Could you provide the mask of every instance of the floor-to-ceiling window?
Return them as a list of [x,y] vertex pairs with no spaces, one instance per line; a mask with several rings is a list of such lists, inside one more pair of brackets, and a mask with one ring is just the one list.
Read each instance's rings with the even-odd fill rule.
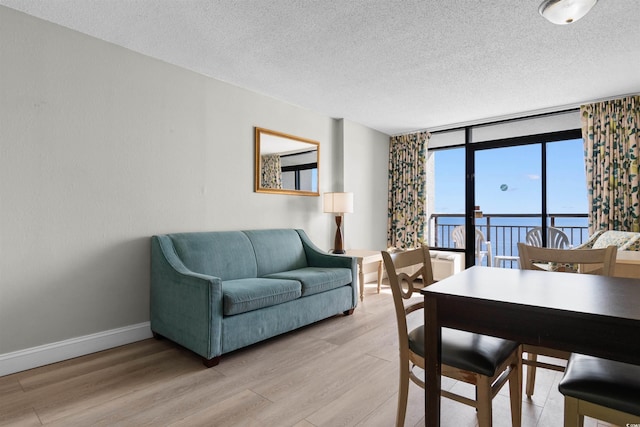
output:
[[[557,227],[569,236],[571,245],[576,245],[587,239],[586,218],[587,206],[583,151],[578,122],[572,130],[570,121],[559,130],[554,117],[546,128],[544,121],[536,118],[537,127],[525,122],[522,129],[518,129],[518,123],[509,122],[506,126],[492,124],[496,129],[481,129],[476,138],[470,129],[448,131],[445,137],[436,140],[429,152],[428,230],[427,235],[429,245],[436,248],[466,250],[468,266],[475,259],[474,248],[454,243],[452,233],[457,226],[464,225],[464,231],[479,229],[491,246],[491,256],[517,256],[517,243],[525,240],[527,232],[535,227]],[[506,261],[501,266],[511,267],[517,265],[512,261]],[[481,261],[483,265],[489,265],[488,256]],[[474,246],[475,239],[465,241]]]
[[[584,147],[582,137],[568,140],[554,142],[546,144],[547,185],[546,189],[547,210],[549,212],[546,225],[562,229],[568,235],[571,246],[576,246],[586,241],[589,237],[588,228],[588,219],[586,215],[588,211],[587,186],[585,174]],[[574,216],[577,212],[581,216]]]
[[453,248],[454,244],[451,237],[454,228],[464,224],[465,200],[465,147],[457,147],[430,151],[430,164],[432,168],[432,180],[427,180],[430,190],[426,193],[430,196],[427,204],[428,209],[431,213],[428,223],[429,246]]

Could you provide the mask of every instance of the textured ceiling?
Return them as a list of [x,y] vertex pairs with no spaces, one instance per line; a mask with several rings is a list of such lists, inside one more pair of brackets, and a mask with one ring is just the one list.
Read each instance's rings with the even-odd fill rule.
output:
[[600,0],[587,16],[572,25],[555,26],[538,15],[539,0],[127,0],[0,0],[1,4],[170,63],[333,117],[347,119],[390,134],[439,128],[554,109],[618,95],[640,93],[640,0]]

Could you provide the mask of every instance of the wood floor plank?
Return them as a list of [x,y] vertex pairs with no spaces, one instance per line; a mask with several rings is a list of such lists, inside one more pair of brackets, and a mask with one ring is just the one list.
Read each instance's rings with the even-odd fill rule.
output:
[[197,426],[210,427],[213,419],[216,427],[225,427],[244,426],[249,427],[263,425],[254,417],[260,412],[269,405],[271,402],[259,395],[248,390],[243,391],[229,398],[208,407],[201,411],[190,415],[175,423],[170,424],[170,426],[190,427]]
[[[360,420],[355,425],[358,427],[378,427],[395,426],[397,398],[397,393],[394,393],[379,406]],[[405,423],[406,426],[415,425],[410,423]]]
[[8,375],[10,376],[0,377],[0,396],[3,396],[0,400],[0,422],[5,422],[25,412],[32,412],[32,406],[29,401],[25,398],[25,393],[18,381],[18,375]]
[[34,407],[38,415],[45,424],[70,415],[87,411],[103,403],[115,398],[126,395],[141,388],[157,382],[170,381],[183,372],[196,369],[192,360],[186,366],[176,361],[180,359],[174,357],[180,353],[173,350],[166,350],[161,352],[91,373],[86,374],[37,389],[30,393]]
[[253,381],[272,376],[278,376],[291,370],[305,365],[316,358],[321,358],[335,349],[336,345],[307,336],[302,331],[298,333],[277,338],[244,350],[237,351],[223,356],[222,361],[215,369],[223,375],[232,376],[240,381]]
[[[389,363],[369,356],[365,356],[356,361],[349,359],[351,363],[337,365],[332,357],[333,365],[317,365],[309,368],[310,374],[304,371],[298,371],[277,383],[275,387],[255,391],[273,401],[274,403],[257,417],[266,425],[272,426],[285,425],[291,425],[306,417],[345,393],[361,378],[378,366],[385,365]],[[317,372],[313,367],[318,367]]]
[[285,400],[291,395],[300,395],[304,390],[317,385],[335,382],[343,382],[346,376],[351,377],[353,373],[361,371],[364,366],[369,366],[376,363],[376,359],[344,346],[339,346],[329,353],[296,366],[275,378],[266,377],[252,385],[251,389],[273,401]]
[[[156,401],[143,405],[148,395],[143,398],[136,396],[126,396],[92,411],[91,417],[74,417],[70,420],[74,422],[80,420],[84,421],[78,425],[107,426],[117,425],[148,426],[166,425],[178,421],[191,414],[197,413],[215,404],[226,396],[237,392],[236,388],[227,388],[222,396],[218,396],[212,391],[210,386],[198,382],[198,386],[180,395],[170,398],[168,394],[157,392],[152,396],[160,398]],[[85,424],[84,420],[91,420]],[[66,425],[60,422],[60,426]],[[123,411],[119,410],[124,407]]]
[[[219,385],[232,394],[230,384],[232,380],[221,375],[214,370],[205,368],[198,360],[191,360],[187,358],[176,358],[168,368],[174,370],[176,377],[170,380],[155,381],[154,375],[142,378],[130,392],[96,402],[88,402],[80,401],[75,403],[87,406],[91,403],[95,405],[83,411],[77,411],[50,424],[56,426],[75,425],[110,426],[119,424],[140,426],[145,425],[162,425],[173,420],[179,420],[189,413],[207,405],[215,398],[215,394]],[[221,385],[216,382],[220,379],[226,380]],[[207,399],[198,407],[199,400]]]
[[369,380],[355,382],[353,387],[309,416],[306,419],[316,426],[354,426],[370,413],[374,411],[392,396],[396,394],[394,389],[384,387],[398,380],[398,369],[388,362],[380,364],[365,374]]
[[19,426],[23,427],[42,426],[42,423],[32,408],[10,408],[0,412],[0,426]]
[[108,350],[83,357],[62,362],[58,364],[51,365],[38,369],[38,372],[31,375],[20,378],[20,384],[25,390],[29,390],[55,383],[65,380],[71,377],[77,377],[81,375],[95,372],[121,363],[157,353],[163,349],[169,349],[170,345],[166,342],[155,340],[145,340],[128,345]]
[[0,378],[0,396],[8,393],[17,393],[23,390],[19,382],[17,375],[8,375]]

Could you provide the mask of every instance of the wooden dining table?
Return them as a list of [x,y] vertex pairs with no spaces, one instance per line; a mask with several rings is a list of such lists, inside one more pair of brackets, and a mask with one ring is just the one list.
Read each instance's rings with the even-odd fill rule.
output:
[[523,343],[590,355],[640,365],[640,280],[636,279],[565,273],[475,266],[421,289],[425,304],[424,310],[426,351],[425,418],[426,427],[440,426],[441,350],[441,327],[447,327],[504,338]]

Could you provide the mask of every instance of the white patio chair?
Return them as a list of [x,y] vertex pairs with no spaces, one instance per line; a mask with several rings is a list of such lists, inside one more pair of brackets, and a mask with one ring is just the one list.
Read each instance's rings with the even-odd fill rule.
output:
[[[547,227],[547,248],[558,249],[567,249],[571,248],[568,236],[560,229],[553,227]],[[543,247],[542,240],[542,227],[535,227],[526,233],[526,244],[530,246]],[[511,255],[496,255],[494,258],[494,264],[499,267],[504,265],[507,261],[518,264],[519,265],[520,257]]]
[[[567,249],[571,247],[568,236],[564,232],[557,228],[553,227],[547,227],[547,248],[558,249]],[[543,247],[542,240],[542,227],[535,227],[526,233],[526,241],[529,246]]]
[[[491,242],[487,241],[484,234],[477,227],[475,230],[475,245],[476,265],[482,265],[484,258],[487,258],[487,265],[491,268],[493,261],[491,246]],[[455,247],[461,249],[465,248],[465,225],[461,225],[454,228],[451,235]],[[483,251],[483,246],[486,248]]]

